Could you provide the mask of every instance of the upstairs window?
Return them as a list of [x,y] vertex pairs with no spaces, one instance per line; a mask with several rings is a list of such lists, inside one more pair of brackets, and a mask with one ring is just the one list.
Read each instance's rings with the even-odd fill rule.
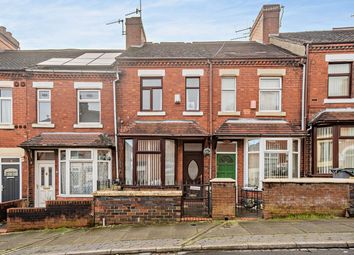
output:
[[264,78],[260,78],[259,107],[261,112],[280,112],[281,110],[281,78],[279,77],[262,77]]
[[350,97],[350,86],[351,68],[351,64],[347,63],[342,63],[340,64],[329,64],[328,67],[328,97]]
[[200,79],[198,78],[186,78],[186,110],[189,111],[199,111],[200,91]]
[[0,88],[0,124],[11,124],[12,122],[12,89],[10,88]]
[[221,83],[222,90],[221,99],[221,111],[224,112],[235,112],[236,110],[236,78],[228,77],[224,78],[222,78]]
[[79,90],[78,93],[78,113],[79,111],[78,122],[81,123],[100,123],[100,91],[98,90]]
[[42,90],[42,89],[37,91],[37,119],[38,123],[51,123],[51,91],[49,90]]
[[142,78],[141,83],[141,110],[144,111],[162,111],[162,79],[160,78]]

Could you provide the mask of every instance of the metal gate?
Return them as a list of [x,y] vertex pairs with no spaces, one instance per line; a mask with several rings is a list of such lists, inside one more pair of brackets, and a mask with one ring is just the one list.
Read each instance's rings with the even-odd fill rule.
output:
[[182,208],[182,217],[201,217],[203,218],[211,216],[211,192],[209,184],[187,184],[183,185]]
[[237,190],[236,216],[239,217],[249,217],[251,218],[262,217],[263,209],[263,207],[262,190],[252,188],[242,187]]

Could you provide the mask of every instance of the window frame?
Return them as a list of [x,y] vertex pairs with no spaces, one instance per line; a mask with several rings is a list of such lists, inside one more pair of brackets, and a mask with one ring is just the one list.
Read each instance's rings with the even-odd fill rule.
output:
[[[0,87],[0,89],[7,89],[11,90],[11,97],[4,97],[0,95],[0,125],[12,125],[13,123],[13,88],[7,87]],[[10,100],[11,109],[10,110],[10,122],[1,122],[1,117],[2,105],[1,107],[2,103],[1,104],[2,100]]]
[[[151,138],[143,137],[128,137],[124,139],[124,146],[126,140],[133,140],[132,157],[133,157],[132,162],[132,184],[126,184],[126,175],[125,177],[126,170],[126,166],[125,153],[126,155],[125,145],[124,147],[122,155],[124,155],[123,186],[130,187],[153,188],[165,188],[174,187],[178,186],[177,183],[178,147],[178,141],[174,139],[163,138],[159,138],[149,137]],[[137,185],[137,154],[160,154],[161,156],[161,163],[160,161],[161,169],[161,185]],[[174,141],[175,145],[175,154],[174,161],[175,159],[174,170],[174,185],[166,185],[165,176],[166,172],[165,171],[165,157],[166,153],[165,150],[165,146],[166,140],[170,140]],[[138,151],[138,140],[160,140],[160,151]]]
[[[262,190],[263,186],[262,180],[264,180],[265,172],[265,168],[264,164],[265,160],[265,153],[278,153],[278,152],[282,153],[286,152],[288,156],[288,179],[295,179],[300,178],[301,169],[300,171],[301,163],[301,138],[273,137],[268,137],[264,138],[258,137],[253,138],[245,139],[244,144],[245,144],[244,149],[244,159],[245,165],[244,163],[245,168],[244,175],[244,183],[247,188],[248,186],[248,179],[249,175],[248,168],[248,154],[250,153],[259,154],[259,183],[258,190]],[[275,141],[275,140],[279,141],[280,140],[287,140],[287,150],[266,150],[266,142],[269,141]],[[294,139],[298,141],[298,155],[299,155],[297,163],[298,163],[298,177],[294,178],[293,175],[293,153],[294,155],[293,146],[292,148]],[[249,152],[248,147],[248,140],[254,140],[259,139],[259,151],[256,152],[254,151]],[[254,187],[249,187],[252,188]]]
[[[221,97],[220,108],[221,112],[225,112],[227,113],[232,112],[236,112],[237,110],[237,78],[234,76],[223,76],[220,81],[222,82],[220,83],[221,89]],[[223,91],[233,91],[234,93],[234,109],[230,111],[226,110],[223,109],[223,103],[222,105],[223,99]],[[234,86],[235,86],[233,90],[224,90],[223,87],[223,80],[226,79],[233,79],[234,81]]]
[[[277,113],[282,112],[282,103],[283,77],[281,76],[263,76],[259,78],[259,104],[258,108],[259,112],[272,113]],[[269,92],[279,92],[279,110],[262,110],[261,107],[261,95],[262,91]],[[275,79],[279,80],[279,89],[262,89],[261,86],[261,81],[264,80],[273,80],[271,79]]]
[[[51,89],[37,89],[37,123],[40,124],[52,124],[52,115],[51,98]],[[42,102],[49,102],[50,104],[50,120],[51,121],[47,122],[40,121],[40,103]],[[49,99],[40,99],[39,96],[41,91],[48,91],[49,93]]]
[[[329,62],[327,68],[327,98],[335,99],[346,98],[351,98],[352,96],[352,92],[351,94],[352,88],[352,62]],[[348,89],[348,96],[330,96],[329,93],[329,83],[330,77],[345,77],[343,76],[348,76],[349,80]],[[332,64],[349,64],[350,69],[349,73],[330,74],[329,74],[328,70],[330,65],[334,65]]]
[[[323,140],[332,140],[332,150],[333,156],[332,160],[333,164],[332,163],[332,168],[338,168],[339,166],[339,140],[342,139],[353,139],[354,141],[354,136],[341,136],[340,133],[341,128],[346,127],[353,127],[354,129],[354,124],[342,125],[333,125],[329,124],[327,125],[323,125],[314,127],[313,136],[313,142],[314,140],[312,147],[313,154],[312,175],[315,176],[321,177],[322,176],[329,177],[327,176],[332,176],[332,173],[322,174],[317,172],[317,142]],[[317,136],[317,130],[318,128],[322,128],[325,127],[332,127],[332,137],[330,138],[318,139]]]
[[[77,123],[80,124],[88,124],[86,125],[95,124],[101,124],[102,120],[102,116],[101,97],[101,90],[97,89],[77,89]],[[80,122],[80,103],[82,102],[91,103],[89,102],[95,103],[99,103],[99,121],[97,122]],[[98,99],[80,99],[80,92],[98,92]]]
[[[200,110],[200,77],[198,76],[189,76],[185,77],[185,111],[190,112],[199,112]],[[197,110],[189,110],[188,107],[188,95],[187,91],[190,90],[197,90],[198,92],[198,101]],[[189,79],[198,79],[199,86],[197,87],[199,88],[193,87],[187,87],[187,80]]]
[[[108,177],[112,182],[112,150],[108,148],[96,148],[92,149],[82,148],[63,148],[58,150],[58,162],[59,174],[57,175],[59,179],[58,184],[59,193],[59,197],[92,197],[92,194],[71,194],[70,189],[70,165],[72,162],[77,163],[92,163],[92,191],[95,192],[97,191],[98,171],[98,163],[104,161],[98,159],[97,155],[99,150],[107,150],[111,158],[104,162],[108,162]],[[91,151],[91,159],[71,159],[71,151]],[[61,163],[65,162],[65,184],[66,194],[63,194],[61,188],[61,182],[62,170]],[[60,157],[62,151],[65,151],[65,160],[62,160]]]
[[[140,77],[140,111],[145,112],[159,112],[163,111],[163,77],[157,76],[155,77]],[[153,92],[151,92],[155,89],[160,89],[161,91],[161,109],[157,110],[153,110]],[[143,91],[146,90],[150,91],[150,108],[148,109],[143,109]],[[155,80],[157,79],[161,80],[161,87],[156,87],[152,86],[146,87],[143,86],[143,80]]]

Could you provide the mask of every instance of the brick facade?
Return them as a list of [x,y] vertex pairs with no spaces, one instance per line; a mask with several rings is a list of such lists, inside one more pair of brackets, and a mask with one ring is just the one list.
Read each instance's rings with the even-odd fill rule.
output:
[[271,181],[266,181],[264,184],[263,198],[264,208],[263,214],[266,219],[277,217],[285,217],[291,215],[308,215],[315,214],[324,215],[345,216],[346,210],[350,208],[350,191],[354,186],[353,181],[349,181],[334,179],[332,182],[331,179],[319,181],[318,179],[311,180],[306,178],[298,181],[290,182],[284,182],[275,180]]
[[211,188],[212,192],[211,194],[212,216],[213,219],[218,219],[227,220],[235,218],[236,202],[236,189],[235,182],[231,179],[227,180],[219,179],[212,179],[211,182]]
[[46,208],[14,208],[8,209],[7,222],[7,231],[10,232],[34,229],[52,228],[71,227],[85,227],[93,225],[92,208],[92,201],[46,201]]

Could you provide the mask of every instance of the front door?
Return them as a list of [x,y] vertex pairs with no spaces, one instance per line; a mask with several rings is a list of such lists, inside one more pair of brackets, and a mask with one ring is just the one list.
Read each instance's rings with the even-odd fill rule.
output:
[[217,178],[231,178],[235,180],[236,180],[236,154],[217,154]]
[[184,152],[184,158],[183,162],[184,162],[183,172],[184,180],[184,184],[187,185],[198,185],[203,184],[203,156],[202,152]]
[[3,164],[2,167],[1,171],[2,179],[2,202],[10,201],[12,200],[16,200],[20,198],[20,165],[18,164]]
[[45,163],[39,162],[37,163],[36,172],[36,191],[35,206],[38,207],[45,207],[45,202],[48,200],[55,200],[55,179],[54,162],[52,163]]

